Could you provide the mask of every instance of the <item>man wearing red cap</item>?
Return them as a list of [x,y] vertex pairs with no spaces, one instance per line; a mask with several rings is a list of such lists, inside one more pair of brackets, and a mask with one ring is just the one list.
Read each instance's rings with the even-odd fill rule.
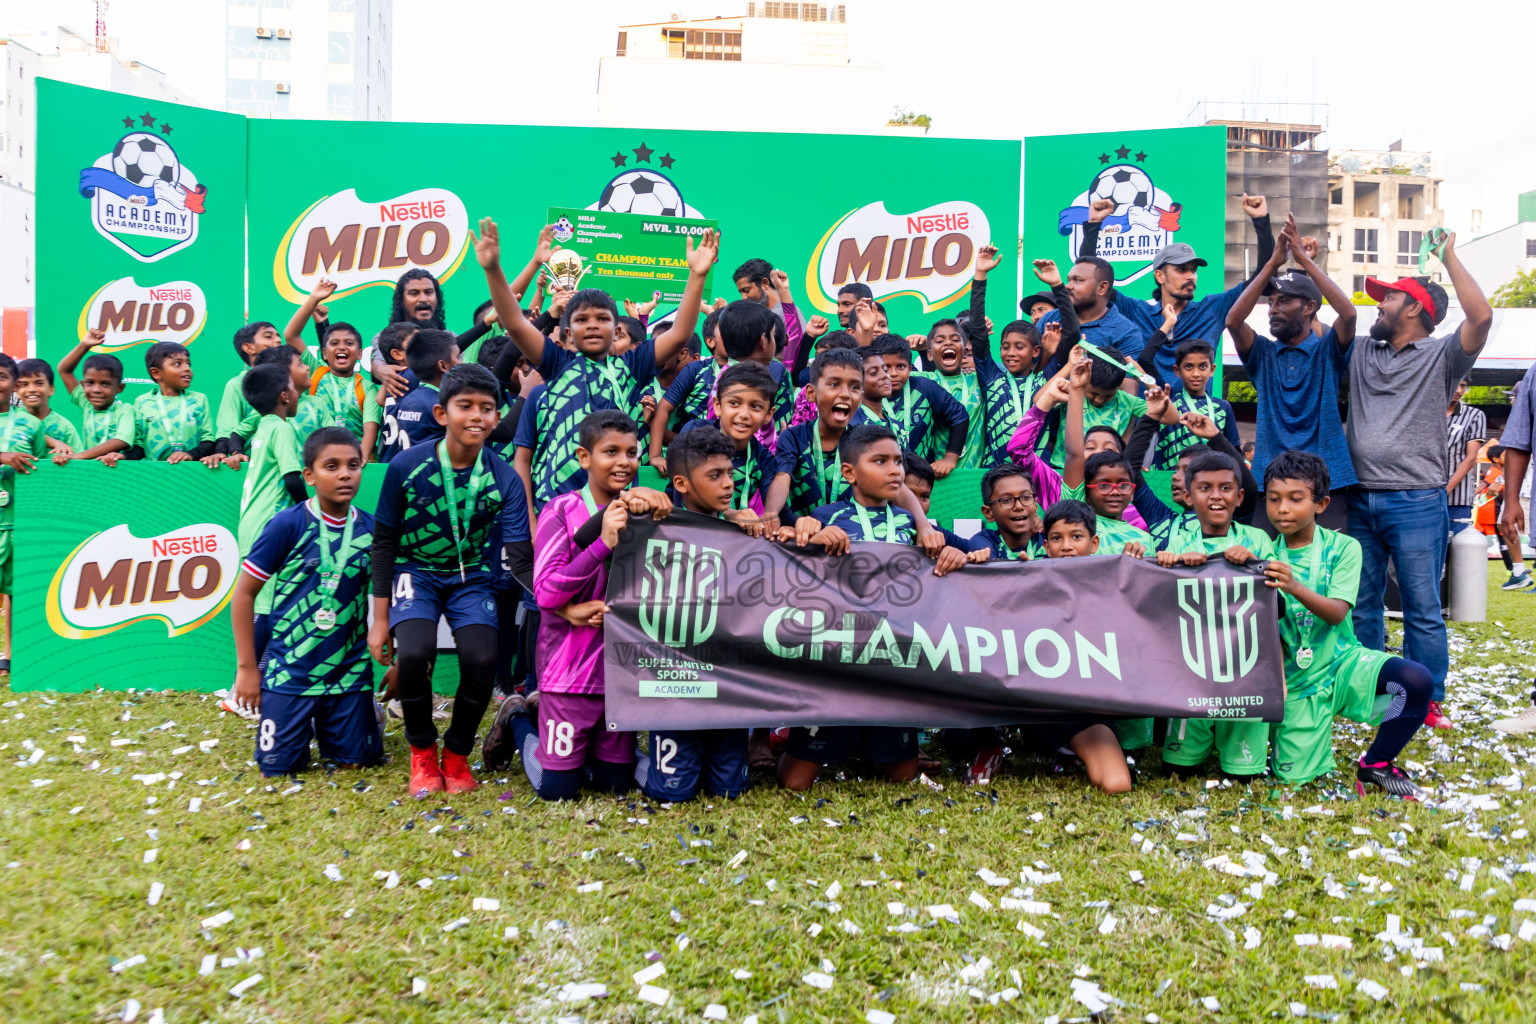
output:
[[1442,710],[1449,651],[1438,592],[1449,523],[1445,486],[1450,477],[1445,410],[1458,382],[1469,373],[1488,337],[1493,315],[1488,300],[1454,252],[1454,232],[1444,244],[1441,259],[1461,306],[1464,321],[1452,332],[1436,337],[1431,332],[1447,315],[1447,292],[1427,277],[1410,277],[1388,282],[1368,277],[1365,290],[1380,305],[1368,339],[1355,343],[1349,363],[1350,409],[1346,432],[1358,480],[1349,501],[1349,534],[1361,543],[1363,559],[1358,599],[1353,612],[1354,631],[1366,648],[1385,649],[1384,594],[1388,558],[1394,565],[1403,608],[1404,657],[1429,667],[1436,683],[1426,724],[1443,729],[1453,725]]

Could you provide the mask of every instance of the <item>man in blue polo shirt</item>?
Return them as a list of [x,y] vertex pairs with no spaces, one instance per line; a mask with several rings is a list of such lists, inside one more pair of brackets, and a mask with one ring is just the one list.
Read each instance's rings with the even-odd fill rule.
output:
[[[1110,263],[1097,257],[1084,256],[1076,260],[1068,273],[1065,284],[1079,322],[1082,339],[1100,348],[1112,347],[1126,353],[1139,352],[1145,343],[1145,337],[1135,325],[1112,307],[1114,271]],[[1048,379],[1058,371],[1068,358],[1064,347],[1060,347],[1049,358],[1040,372]],[[1061,313],[1053,308],[1034,322],[1042,335],[1047,324],[1060,322]]]
[[[1254,457],[1251,463],[1255,479],[1262,481],[1268,462],[1285,450],[1299,450],[1318,455],[1326,461],[1333,490],[1329,507],[1318,517],[1318,524],[1341,533],[1348,528],[1348,490],[1357,479],[1339,410],[1340,381],[1346,376],[1357,316],[1349,297],[1308,257],[1291,219],[1281,232],[1280,245],[1231,307],[1224,321],[1258,395]],[[1269,296],[1269,323],[1273,338],[1257,335],[1245,322],[1261,295]],[[1319,336],[1313,328],[1316,313],[1324,295],[1337,316],[1334,323]],[[1269,526],[1262,502],[1253,517],[1255,526]],[[1278,271],[1288,255],[1295,258],[1301,270]]]
[[[1174,352],[1180,342],[1199,338],[1210,343],[1219,355],[1222,332],[1228,311],[1241,293],[1246,282],[1195,300],[1199,268],[1208,265],[1187,243],[1177,242],[1165,246],[1154,258],[1151,267],[1161,300],[1141,300],[1117,293],[1113,307],[1136,327],[1143,344],[1121,350],[1138,354],[1161,325],[1163,304],[1171,304],[1178,317],[1173,336],[1155,358],[1161,379],[1175,380]],[[1242,210],[1252,221],[1258,242],[1258,261],[1261,266],[1269,261],[1275,245],[1264,196],[1242,196]],[[1096,251],[1101,221],[1114,210],[1113,200],[1097,200],[1091,206],[1088,220],[1084,227],[1080,257],[1093,257]]]

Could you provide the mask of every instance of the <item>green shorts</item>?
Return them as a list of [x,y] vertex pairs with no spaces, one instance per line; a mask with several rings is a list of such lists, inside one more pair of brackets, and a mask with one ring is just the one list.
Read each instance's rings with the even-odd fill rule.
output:
[[1154,741],[1153,718],[1138,718],[1136,719],[1120,719],[1109,722],[1123,750],[1130,751],[1151,747]]
[[1367,724],[1377,725],[1390,701],[1390,696],[1376,694],[1377,679],[1383,666],[1393,655],[1362,648],[1353,648],[1342,656],[1334,670],[1332,686],[1306,697],[1288,699],[1285,704],[1284,721],[1270,726],[1271,766],[1275,777],[1289,784],[1306,783],[1335,769],[1332,729],[1333,717],[1340,716]]
[[1163,751],[1163,763],[1183,767],[1195,767],[1205,761],[1213,749],[1217,751],[1222,770],[1233,775],[1260,775],[1265,769],[1269,724],[1261,721],[1208,719],[1171,719]]
[[0,594],[10,595],[12,591],[13,577],[13,556],[12,543],[13,531],[9,529],[0,529]]

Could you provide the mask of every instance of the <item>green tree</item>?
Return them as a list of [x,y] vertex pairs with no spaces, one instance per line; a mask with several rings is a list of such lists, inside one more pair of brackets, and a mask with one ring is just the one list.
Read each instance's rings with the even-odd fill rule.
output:
[[893,108],[893,114],[887,123],[894,126],[920,126],[926,130],[931,128],[932,120],[930,115],[924,114],[915,114],[909,109],[898,106]]
[[1536,308],[1536,270],[1520,273],[1497,289],[1489,299],[1493,307],[1512,308]]

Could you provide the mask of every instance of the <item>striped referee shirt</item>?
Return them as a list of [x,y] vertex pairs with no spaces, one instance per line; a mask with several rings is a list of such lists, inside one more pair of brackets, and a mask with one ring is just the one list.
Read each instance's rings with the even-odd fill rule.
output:
[[[1481,442],[1487,439],[1487,422],[1485,414],[1479,409],[1459,401],[1447,417],[1447,448],[1450,473],[1454,473],[1465,457],[1467,444],[1474,441]],[[1470,506],[1473,502],[1477,487],[1477,473],[1470,470],[1453,491],[1448,494],[1448,504],[1452,506]]]

